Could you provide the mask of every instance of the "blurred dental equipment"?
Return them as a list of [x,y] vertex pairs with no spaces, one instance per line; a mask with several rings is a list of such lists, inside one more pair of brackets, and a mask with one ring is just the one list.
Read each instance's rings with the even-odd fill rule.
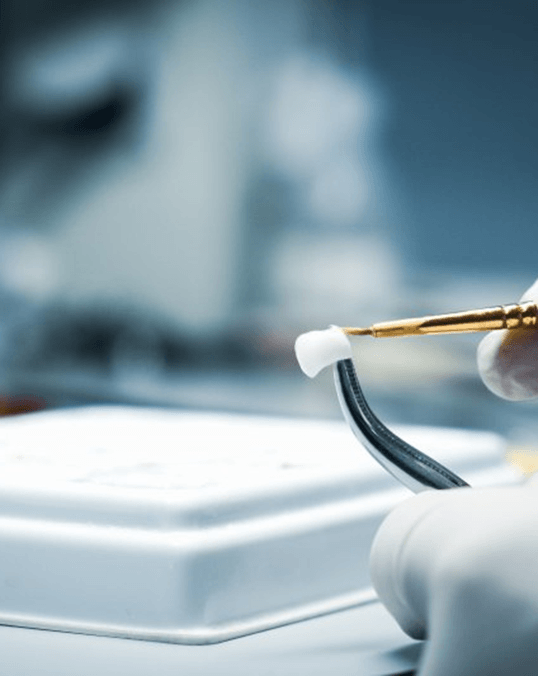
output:
[[[11,26],[12,11],[6,12],[10,38],[5,46],[2,106],[6,142],[0,160],[0,249],[10,248],[5,228],[39,238],[53,268],[47,282],[48,296],[28,311],[23,331],[32,340],[9,338],[18,359],[4,387],[20,388],[20,381],[38,370],[83,371],[87,366],[80,357],[93,349],[93,361],[123,375],[146,358],[151,370],[173,374],[209,361],[195,355],[218,355],[210,366],[229,370],[238,364],[261,368],[284,352],[281,344],[296,333],[297,308],[310,322],[338,301],[342,316],[380,302],[399,267],[401,253],[384,234],[394,228],[386,211],[395,199],[381,199],[389,177],[377,141],[385,101],[369,62],[351,63],[334,49],[330,20],[338,30],[341,8],[296,0],[257,4],[241,0],[127,4],[114,0],[109,5],[76,3],[65,18],[61,6],[51,8],[50,15],[30,37],[23,23]],[[313,289],[310,272],[323,252],[325,268],[338,266],[341,275],[326,275]],[[257,353],[256,339],[271,324],[277,339]],[[363,16],[351,11],[345,31],[363,31]],[[168,357],[170,351],[186,356],[183,361]],[[380,286],[368,283],[377,272]],[[305,285],[312,303],[304,305]],[[174,346],[157,354],[161,343]]]

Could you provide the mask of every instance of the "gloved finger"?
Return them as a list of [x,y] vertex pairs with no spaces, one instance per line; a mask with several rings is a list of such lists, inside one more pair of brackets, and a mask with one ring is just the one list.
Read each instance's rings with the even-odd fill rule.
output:
[[[538,396],[538,330],[521,329],[509,331],[494,331],[485,336],[478,347],[477,356],[478,370],[486,386],[495,394],[506,399],[517,400],[527,399]],[[523,295],[521,300],[538,301],[538,279]]]
[[[426,637],[427,621],[427,614],[424,608],[423,598],[427,587],[427,576],[422,574],[429,565],[429,548],[424,548],[415,542],[413,550],[416,554],[412,562],[404,560],[404,553],[410,542],[410,536],[424,520],[451,496],[456,489],[452,491],[426,491],[417,495],[402,503],[387,516],[375,536],[370,553],[370,576],[374,587],[380,599],[404,631],[413,638],[422,639]],[[406,593],[406,580],[410,576],[418,580],[414,594]]]
[[419,676],[499,675],[526,676],[537,673],[538,655],[538,539],[538,504],[535,487],[460,489],[424,493],[408,501],[392,512],[382,525],[374,543],[371,561],[373,581],[380,597],[405,631],[416,638],[428,637]]

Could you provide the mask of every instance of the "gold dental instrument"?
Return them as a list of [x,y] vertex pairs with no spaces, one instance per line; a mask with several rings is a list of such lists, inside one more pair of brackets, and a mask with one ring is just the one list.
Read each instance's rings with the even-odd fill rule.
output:
[[367,328],[342,327],[342,331],[348,335],[369,335],[376,338],[401,337],[431,334],[446,334],[470,332],[478,332],[505,329],[530,329],[538,327],[538,304],[526,301],[519,304],[512,304],[490,308],[471,310],[455,313],[428,316],[376,323]]

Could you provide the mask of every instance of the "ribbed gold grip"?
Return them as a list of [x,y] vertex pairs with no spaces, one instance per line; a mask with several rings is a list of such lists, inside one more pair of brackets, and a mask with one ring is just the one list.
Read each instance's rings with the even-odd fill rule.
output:
[[538,305],[531,301],[523,303],[504,306],[503,309],[505,312],[505,328],[511,329],[514,328],[527,328],[536,327],[538,324]]

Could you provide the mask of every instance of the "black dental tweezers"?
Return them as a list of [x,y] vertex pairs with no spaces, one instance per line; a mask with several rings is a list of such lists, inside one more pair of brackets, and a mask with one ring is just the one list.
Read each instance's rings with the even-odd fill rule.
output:
[[464,480],[444,466],[415,448],[388,429],[371,410],[363,394],[352,359],[344,359],[335,363],[335,383],[341,407],[345,417],[355,435],[377,461],[390,473],[403,484],[416,493],[428,489],[444,489],[469,486]]

